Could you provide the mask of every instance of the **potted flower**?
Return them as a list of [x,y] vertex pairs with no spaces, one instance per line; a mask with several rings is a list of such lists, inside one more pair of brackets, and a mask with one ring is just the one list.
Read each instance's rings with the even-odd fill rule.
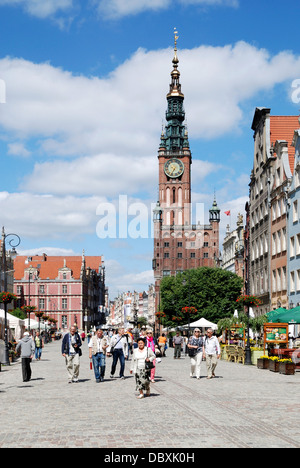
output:
[[162,311],[159,311],[155,313],[155,316],[160,319],[165,318],[166,318],[166,314]]
[[269,358],[269,370],[273,372],[279,372],[279,358],[275,356]]
[[33,313],[34,311],[35,313],[36,308],[35,306],[25,305],[21,307],[21,309],[24,313],[29,314]]
[[190,314],[192,315],[197,313],[199,311],[194,307],[189,307],[187,306],[182,308],[182,312],[185,314]]
[[279,373],[281,374],[290,375],[294,375],[295,373],[295,365],[292,360],[293,359],[280,359],[279,362]]
[[269,369],[269,362],[270,360],[268,356],[264,355],[265,356],[261,356],[258,360],[257,358],[257,368],[262,369]]
[[44,313],[43,311],[35,311],[35,316],[40,319],[43,317]]
[[10,303],[14,300],[17,300],[17,296],[9,292],[1,292],[0,295],[0,302],[6,304]]
[[240,295],[236,301],[240,305],[252,307],[252,306],[257,307],[262,304],[262,302],[257,296],[253,295]]
[[177,321],[178,322],[182,321],[182,318],[181,317],[173,316],[172,319],[172,321]]

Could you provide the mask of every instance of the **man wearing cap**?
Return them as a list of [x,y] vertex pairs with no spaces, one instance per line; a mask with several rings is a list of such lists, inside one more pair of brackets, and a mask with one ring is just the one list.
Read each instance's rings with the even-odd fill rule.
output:
[[35,345],[33,340],[29,333],[30,332],[25,332],[23,337],[19,342],[16,348],[17,352],[21,351],[22,368],[23,382],[27,382],[31,380],[31,376],[32,374],[30,365],[35,351]]

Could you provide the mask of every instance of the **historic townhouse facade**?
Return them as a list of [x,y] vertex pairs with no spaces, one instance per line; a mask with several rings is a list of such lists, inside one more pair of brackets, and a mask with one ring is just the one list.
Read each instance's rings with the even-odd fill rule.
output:
[[134,291],[133,293],[129,291],[128,292],[119,294],[111,304],[110,311],[110,316],[107,324],[112,327],[116,327],[121,326],[127,328],[133,328],[138,322],[139,318],[144,318],[149,326],[153,326],[155,321],[155,292],[154,285],[149,285],[148,291],[144,291],[141,293]]
[[244,256],[245,244],[244,235],[243,216],[239,213],[237,221],[237,228],[230,232],[230,227],[228,224],[227,228],[226,235],[223,242],[222,269],[235,273],[239,276],[244,279]]
[[253,119],[252,128],[254,132],[254,163],[250,181],[249,220],[250,247],[249,256],[249,292],[260,297],[262,304],[255,312],[260,315],[280,306],[287,306],[287,236],[286,215],[287,193],[295,153],[292,143],[295,126],[297,126],[297,116],[270,116],[270,109],[264,108],[257,108]]
[[293,145],[295,149],[295,159],[293,171],[293,175],[289,192],[288,217],[288,239],[287,243],[288,249],[288,274],[289,282],[288,295],[290,308],[300,305],[300,129],[296,129],[294,133]]
[[270,263],[271,285],[271,309],[276,309],[280,307],[288,308],[288,298],[287,289],[288,285],[287,276],[287,215],[288,189],[292,174],[290,164],[290,155],[293,160],[293,153],[290,142],[284,140],[275,142],[274,152],[276,158],[273,164],[273,169],[271,179],[270,206],[271,212],[271,246],[270,253],[271,259]]
[[[42,311],[47,315],[57,320],[57,328],[66,329],[75,324],[81,329],[89,329],[94,326],[99,326],[105,323],[107,292],[105,288],[105,267],[101,256],[87,256],[83,255],[62,257],[44,255],[31,257],[19,256],[14,261],[15,274],[14,291],[18,298],[18,306],[28,305],[35,306],[37,311]],[[29,318],[35,319],[33,312]]]
[[189,143],[188,134],[185,124],[184,97],[181,88],[178,66],[179,62],[177,54],[177,37],[176,37],[170,88],[167,98],[166,126],[162,133],[158,155],[159,169],[159,199],[154,212],[154,249],[153,266],[155,282],[156,310],[159,308],[160,282],[164,276],[174,276],[179,272],[204,266],[213,267],[219,264],[219,234],[220,212],[215,199],[209,214],[209,225],[199,223],[193,226],[191,215],[191,174],[192,156]]

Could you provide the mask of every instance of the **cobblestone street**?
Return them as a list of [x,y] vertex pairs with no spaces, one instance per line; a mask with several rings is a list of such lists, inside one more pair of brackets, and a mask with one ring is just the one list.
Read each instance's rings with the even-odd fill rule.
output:
[[106,377],[104,383],[96,384],[93,372],[89,367],[87,342],[83,344],[83,355],[81,359],[80,383],[68,385],[65,363],[60,353],[61,341],[45,345],[41,361],[32,363],[32,380],[28,383],[22,382],[20,361],[7,368],[3,367],[0,376],[1,421],[0,434],[0,448],[24,447],[28,448],[59,447],[147,448],[199,448],[218,447],[255,448],[266,447],[291,448],[300,447],[299,400],[300,371],[293,376],[280,375],[254,367],[220,361],[218,365],[215,379],[207,380],[205,362],[202,363],[202,375],[200,381],[189,377],[189,357],[173,360],[173,351],[168,349],[168,356],[157,365],[156,382],[151,388],[151,397],[137,401],[134,378],[129,373],[130,362],[126,362],[125,380],[110,379],[111,358],[107,358]]

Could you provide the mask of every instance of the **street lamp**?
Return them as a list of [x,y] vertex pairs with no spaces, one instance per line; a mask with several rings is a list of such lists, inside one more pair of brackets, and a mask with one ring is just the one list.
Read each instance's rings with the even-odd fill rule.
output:
[[[10,257],[12,261],[17,257],[16,247],[18,247],[21,242],[21,240],[19,236],[15,234],[11,233],[9,234],[5,234],[4,226],[2,229],[2,259],[4,278],[4,291],[7,291],[7,275],[10,270],[7,270],[6,246],[6,240],[9,236],[13,238],[7,241],[12,248],[10,252]],[[4,365],[9,365],[9,356],[8,337],[7,314],[7,304],[8,303],[4,302],[4,316],[5,322],[4,320],[5,338],[5,348]]]

